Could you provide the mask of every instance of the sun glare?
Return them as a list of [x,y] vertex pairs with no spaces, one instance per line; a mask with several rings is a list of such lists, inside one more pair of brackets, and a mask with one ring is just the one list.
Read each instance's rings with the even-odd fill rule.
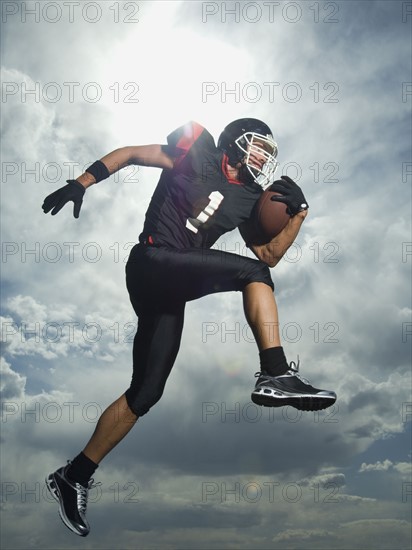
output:
[[[110,82],[119,82],[119,102],[107,104],[112,119],[110,123],[112,131],[122,142],[134,143],[143,139],[147,142],[159,141],[159,136],[165,136],[175,128],[189,120],[195,120],[204,125],[215,135],[231,120],[242,116],[237,102],[225,102],[221,92],[227,84],[246,80],[251,64],[249,56],[239,46],[225,43],[213,36],[199,35],[187,28],[171,24],[170,19],[174,17],[175,3],[170,3],[169,14],[162,13],[163,24],[153,13],[153,26],[147,24],[140,29],[131,32],[113,48],[107,74],[110,74]],[[124,97],[128,94],[139,101],[131,102]],[[232,63],[235,58],[242,59],[242,63]],[[130,83],[127,91],[121,88]]]

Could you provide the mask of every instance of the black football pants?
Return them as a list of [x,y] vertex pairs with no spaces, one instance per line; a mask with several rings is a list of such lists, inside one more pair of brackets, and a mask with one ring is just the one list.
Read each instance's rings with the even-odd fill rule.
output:
[[226,252],[210,249],[175,249],[138,244],[132,248],[126,267],[126,283],[132,305],[138,317],[138,326],[133,345],[133,372],[131,384],[125,395],[129,407],[139,417],[147,413],[152,406],[161,398],[168,377],[175,361],[179,349],[183,327],[185,303],[209,294],[228,291],[242,291],[246,285],[252,282],[263,282],[274,288],[269,269],[267,265],[257,260]]

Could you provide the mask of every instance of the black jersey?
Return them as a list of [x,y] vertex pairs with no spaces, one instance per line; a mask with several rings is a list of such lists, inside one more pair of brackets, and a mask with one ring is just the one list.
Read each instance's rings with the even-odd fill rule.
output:
[[148,242],[155,245],[162,245],[175,248],[210,248],[221,235],[234,229],[249,218],[255,204],[263,191],[257,184],[247,185],[229,178],[227,171],[227,156],[215,146],[214,139],[208,131],[196,122],[190,122],[171,133],[167,138],[167,145],[162,146],[163,150],[174,159],[174,168],[164,169],[147,210],[143,231],[139,238],[140,242]]

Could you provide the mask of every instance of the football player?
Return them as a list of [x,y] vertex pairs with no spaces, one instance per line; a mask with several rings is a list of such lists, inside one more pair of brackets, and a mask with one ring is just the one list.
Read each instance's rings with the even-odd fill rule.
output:
[[[44,199],[43,210],[55,216],[68,201],[74,202],[74,217],[78,218],[86,189],[129,165],[159,167],[162,172],[146,213],[143,229],[129,256],[126,267],[126,283],[132,305],[138,317],[138,326],[133,345],[133,372],[129,388],[103,412],[91,438],[82,451],[64,466],[47,476],[46,481],[48,488],[59,503],[60,516],[67,527],[80,536],[86,536],[90,529],[86,516],[88,491],[93,485],[92,477],[100,462],[122,439],[142,416],[160,399],[179,350],[186,302],[214,293],[232,291],[242,292],[245,317],[253,332],[259,350],[260,370],[252,396],[253,403],[274,407],[289,405],[301,410],[318,410],[331,406],[337,398],[334,392],[315,388],[299,375],[297,364],[287,362],[279,336],[277,307],[269,268],[277,264],[295,239],[308,212],[308,204],[299,186],[286,176],[275,181],[277,146],[270,129],[264,122],[251,118],[244,118],[232,122],[223,130],[216,145],[210,133],[194,121],[174,130],[167,138],[167,144],[132,146],[119,148],[93,163],[84,173]],[[255,246],[250,240],[250,222],[253,210],[263,191],[270,188],[279,193],[274,199],[286,204],[291,217],[285,229],[269,243]],[[235,228],[239,229],[246,243],[256,255],[256,259],[211,248],[219,237]]]

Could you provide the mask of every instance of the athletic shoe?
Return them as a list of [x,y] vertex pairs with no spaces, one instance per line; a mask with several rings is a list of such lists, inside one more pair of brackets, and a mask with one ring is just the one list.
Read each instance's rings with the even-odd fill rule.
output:
[[80,536],[84,537],[88,535],[90,530],[89,524],[86,518],[86,510],[87,506],[88,492],[91,488],[96,486],[93,479],[90,480],[87,488],[76,482],[71,481],[67,476],[67,470],[71,464],[69,460],[67,465],[60,468],[46,477],[46,486],[52,495],[59,504],[59,514],[63,522],[71,531]]
[[258,379],[254,390],[251,395],[252,401],[256,404],[271,407],[277,407],[289,405],[297,409],[308,411],[324,409],[334,404],[337,397],[335,392],[315,388],[309,384],[309,381],[299,375],[299,359],[297,365],[292,361],[289,366],[289,370],[283,375],[273,377],[263,372],[257,372],[255,375]]

